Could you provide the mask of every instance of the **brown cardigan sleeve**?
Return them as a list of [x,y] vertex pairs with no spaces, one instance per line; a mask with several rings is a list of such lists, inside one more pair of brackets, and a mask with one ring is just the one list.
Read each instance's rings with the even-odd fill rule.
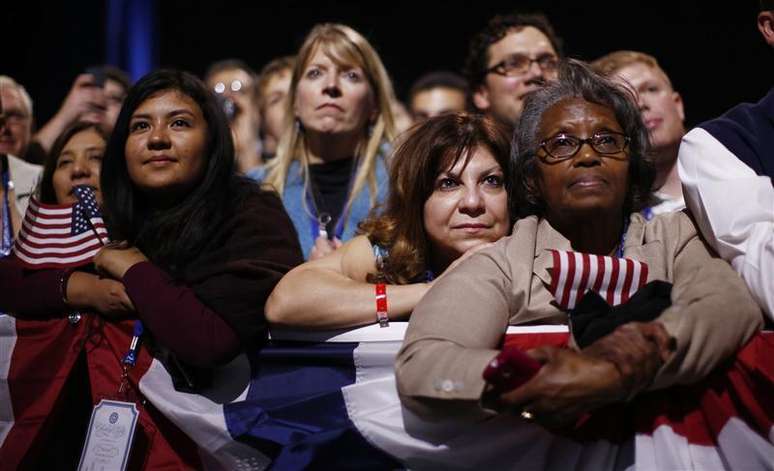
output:
[[711,255],[689,217],[684,213],[673,213],[651,225],[652,238],[661,238],[674,262],[672,269],[672,306],[663,312],[658,320],[664,324],[668,332],[677,339],[677,350],[656,376],[651,389],[663,388],[675,383],[688,384],[703,378],[723,360],[734,354],[742,346],[763,326],[762,310],[757,306],[744,282],[725,261]]
[[419,415],[431,419],[482,413],[478,404],[485,385],[482,374],[485,367],[498,353],[498,346],[508,325],[512,298],[511,292],[512,283],[510,269],[504,261],[506,251],[502,241],[495,246],[477,253],[439,280],[414,309],[404,343],[396,359],[396,377],[399,395],[403,404]]

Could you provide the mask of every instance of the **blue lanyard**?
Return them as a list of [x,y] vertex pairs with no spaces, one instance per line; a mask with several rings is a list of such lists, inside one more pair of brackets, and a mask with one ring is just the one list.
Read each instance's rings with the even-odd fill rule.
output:
[[126,368],[135,366],[140,345],[140,340],[143,334],[144,328],[142,323],[139,319],[134,321],[134,326],[133,335],[128,352],[127,352],[122,361]]
[[625,241],[629,226],[629,220],[627,219],[624,223],[623,231],[619,245],[616,250],[616,257],[619,258],[623,258]]
[[130,386],[129,377],[129,369],[133,367],[136,364],[138,351],[140,346],[140,340],[144,331],[142,322],[138,319],[134,323],[133,337],[128,351],[122,361],[122,371],[118,391],[119,394],[128,394],[128,390]]
[[2,217],[2,241],[0,244],[0,257],[5,257],[10,253],[13,243],[13,233],[11,225],[9,196],[10,178],[9,170],[2,171],[2,182],[4,193],[2,212],[3,216]]

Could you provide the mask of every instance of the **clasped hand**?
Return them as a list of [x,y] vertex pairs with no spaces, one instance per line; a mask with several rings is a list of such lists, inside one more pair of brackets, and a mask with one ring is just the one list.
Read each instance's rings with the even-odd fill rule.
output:
[[67,290],[67,297],[71,305],[78,307],[89,307],[109,318],[121,317],[134,312],[135,308],[121,280],[128,269],[132,266],[147,259],[138,249],[122,242],[106,244],[94,257],[94,264],[99,276],[81,272],[75,272],[70,277]]
[[527,411],[534,420],[549,429],[557,429],[575,424],[582,414],[609,403],[627,400],[647,387],[652,381],[663,362],[667,360],[674,348],[674,340],[669,336],[661,323],[656,321],[645,323],[630,323],[619,327],[614,331],[580,352],[564,348],[545,346],[530,350],[526,353],[544,365],[535,376],[519,388],[500,394],[499,403],[504,409],[516,412]]
[[122,280],[126,272],[133,266],[138,263],[149,260],[137,247],[130,246],[125,242],[112,242],[101,248],[94,257],[94,264],[98,273],[116,280]]
[[87,272],[75,271],[69,278],[67,289],[67,300],[70,305],[77,308],[85,308],[92,309],[107,318],[121,318],[134,312],[135,308],[122,282],[108,278],[104,278]]

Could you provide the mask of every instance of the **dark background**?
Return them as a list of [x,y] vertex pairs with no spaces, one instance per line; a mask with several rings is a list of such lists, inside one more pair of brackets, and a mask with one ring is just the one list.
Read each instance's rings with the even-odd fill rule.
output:
[[[466,54],[468,41],[494,14],[507,12],[514,8],[545,11],[564,40],[567,55],[590,60],[616,49],[636,49],[656,56],[684,98],[689,126],[718,115],[740,101],[758,101],[774,83],[774,53],[763,41],[756,27],[757,1],[656,1],[637,3],[598,1],[427,1],[289,1],[257,4],[228,1],[157,1],[155,22],[158,26],[157,58],[160,65],[182,68],[201,75],[212,61],[230,57],[240,57],[257,70],[271,58],[294,53],[308,30],[316,23],[324,21],[345,22],[366,36],[379,52],[394,81],[398,95],[403,99],[413,80],[426,71],[437,69],[460,70]],[[53,2],[16,0],[0,7],[0,26],[5,37],[0,63],[0,73],[12,76],[25,85],[35,101],[35,115],[39,124],[51,117],[67,93],[74,77],[88,66],[105,61],[105,5],[103,1]]]

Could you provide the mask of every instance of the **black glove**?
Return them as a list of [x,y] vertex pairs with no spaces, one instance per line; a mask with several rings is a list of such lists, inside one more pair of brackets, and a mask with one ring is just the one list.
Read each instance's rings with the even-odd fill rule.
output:
[[625,303],[612,307],[596,292],[589,290],[569,313],[570,330],[578,347],[582,349],[590,345],[600,338],[610,333],[619,326],[629,322],[646,322],[654,320],[667,308],[671,305],[671,295],[672,283],[656,280],[643,286]]

